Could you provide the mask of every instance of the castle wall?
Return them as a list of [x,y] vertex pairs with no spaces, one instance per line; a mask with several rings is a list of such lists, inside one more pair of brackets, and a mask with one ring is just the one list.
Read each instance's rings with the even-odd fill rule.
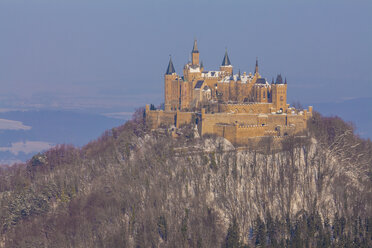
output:
[[215,128],[220,124],[227,124],[231,125],[235,124],[256,126],[259,125],[266,124],[267,120],[267,117],[261,118],[263,117],[256,114],[239,114],[225,113],[203,114],[202,112],[202,116],[201,135],[203,135],[208,133],[211,134],[215,134],[220,133],[222,129],[219,126],[216,130]]
[[220,104],[220,108],[221,112],[240,113],[250,113],[254,114],[263,113],[271,113],[271,112],[273,105],[270,103],[248,103],[244,104]]
[[193,112],[185,112],[177,111],[176,116],[176,127],[179,127],[183,125],[190,124],[193,120],[193,116],[197,115]]
[[[214,134],[225,138],[237,146],[248,145],[252,138],[257,137],[271,136],[275,137],[295,134],[303,131],[306,127],[306,121],[313,113],[305,111],[300,114],[250,114],[240,113],[236,114],[232,113],[219,113],[207,114],[204,109],[202,109],[201,120],[198,126],[201,135],[210,134]],[[194,122],[196,118],[199,118],[197,113],[193,112],[170,111],[154,110],[149,110],[148,104],[146,107],[146,121],[150,127],[150,128],[155,129],[162,126],[168,126],[175,125],[177,127]]]
[[231,125],[223,124],[216,124],[214,130],[214,134],[225,138],[234,144],[239,146],[248,145],[252,138],[259,137],[269,136],[278,137],[279,133],[278,131],[272,130],[267,126],[250,125],[250,126]]
[[248,143],[248,138],[255,137],[261,137],[265,136],[265,131],[266,133],[267,127],[265,126],[240,126],[236,128],[236,135],[235,144],[242,145],[244,145]]
[[300,115],[288,115],[288,126],[293,126],[293,124],[295,128],[295,132],[300,132],[307,128],[307,122],[308,116]]
[[177,127],[179,127],[186,124],[190,124],[194,119],[193,116],[197,115],[193,112],[170,111],[154,110],[150,110],[148,105],[146,105],[145,118],[147,125],[149,125],[150,129],[155,129],[164,126],[168,126],[174,125]]
[[275,126],[283,126],[287,125],[287,115],[283,114],[270,114],[272,115],[268,115],[268,124],[266,125],[274,127]]
[[172,111],[152,110],[148,110],[147,108],[148,104],[146,107],[145,118],[147,125],[151,128],[149,129],[154,129],[158,128],[162,126],[168,126],[175,125],[175,123],[176,111]]

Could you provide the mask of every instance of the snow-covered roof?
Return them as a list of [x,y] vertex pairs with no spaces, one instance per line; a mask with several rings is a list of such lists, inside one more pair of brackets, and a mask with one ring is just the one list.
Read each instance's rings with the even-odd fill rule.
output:
[[[232,80],[237,81],[237,80],[239,76],[239,74],[235,74],[231,76],[226,76],[219,81],[219,82],[224,83],[228,83]],[[241,83],[250,83],[253,78],[251,75],[246,75],[242,74],[244,75],[240,75],[241,81]]]
[[268,87],[270,86],[268,82],[267,82],[265,78],[258,78],[255,84],[258,86],[267,87]]
[[221,75],[221,71],[206,71],[202,73],[202,76],[205,77],[214,77],[216,78],[220,76]]
[[194,67],[190,66],[189,68],[189,72],[193,73],[194,72],[200,72],[200,67]]

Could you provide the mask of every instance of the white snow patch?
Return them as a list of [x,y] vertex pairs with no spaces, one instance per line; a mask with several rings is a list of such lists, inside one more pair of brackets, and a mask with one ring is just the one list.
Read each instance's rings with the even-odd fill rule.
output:
[[198,67],[194,68],[190,67],[189,71],[192,73],[196,72],[200,72],[200,68]]

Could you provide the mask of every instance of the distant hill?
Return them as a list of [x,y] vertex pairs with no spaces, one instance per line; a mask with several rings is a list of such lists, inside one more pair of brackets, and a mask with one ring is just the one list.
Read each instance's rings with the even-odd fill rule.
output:
[[[95,138],[108,129],[122,124],[126,120],[111,118],[98,114],[94,114],[82,112],[64,111],[40,110],[38,111],[13,111],[0,113],[0,162],[25,161],[38,152],[56,144],[71,144],[75,146],[82,146]],[[9,125],[1,127],[1,120],[4,122],[8,120],[12,121],[10,125],[18,124],[11,130]]]
[[357,134],[358,134],[362,137],[372,139],[372,98],[357,98],[340,102],[320,103],[313,104],[315,110],[320,112],[324,115],[329,116],[339,116],[346,121],[351,122],[355,125]]

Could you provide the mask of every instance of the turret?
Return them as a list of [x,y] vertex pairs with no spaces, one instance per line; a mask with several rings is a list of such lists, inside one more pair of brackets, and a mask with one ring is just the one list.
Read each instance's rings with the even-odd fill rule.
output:
[[233,70],[233,68],[230,61],[228,56],[227,49],[226,49],[224,57],[222,63],[220,67],[220,71],[224,71],[227,75],[231,75]]
[[275,84],[272,84],[271,87],[272,93],[271,97],[273,105],[276,110],[277,111],[282,110],[280,111],[285,112],[287,108],[287,102],[286,104],[287,96],[287,87],[286,80],[284,84],[283,81],[281,74],[278,74],[277,78],[276,79]]
[[269,102],[269,93],[268,88],[269,90],[269,85],[266,80],[265,78],[260,78],[262,77],[258,78],[253,86],[253,93],[256,102],[266,103]]
[[237,80],[237,81],[241,82],[241,73],[239,68],[239,70]]
[[177,76],[172,60],[171,56],[169,62],[165,75],[165,95],[164,93],[165,99],[164,103],[165,105],[165,111],[169,111],[175,108],[172,106],[172,102],[174,102],[174,99],[172,98],[177,97],[173,95],[174,91],[175,91],[173,81],[176,80]]
[[197,41],[195,38],[194,42],[193,49],[191,53],[192,59],[192,65],[199,65],[199,52],[197,46]]

